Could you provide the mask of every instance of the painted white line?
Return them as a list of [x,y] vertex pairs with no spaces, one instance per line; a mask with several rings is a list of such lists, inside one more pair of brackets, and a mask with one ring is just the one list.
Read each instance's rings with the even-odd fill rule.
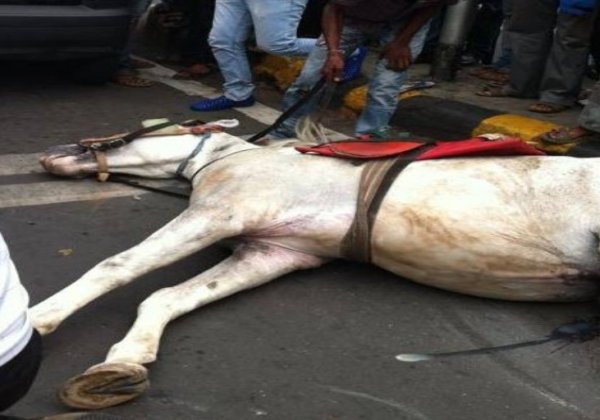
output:
[[0,186],[0,208],[4,208],[41,205],[82,201],[103,200],[111,198],[135,196],[145,194],[145,192],[135,188],[119,184],[112,184],[108,183],[104,184],[89,180],[58,181],[38,183],[10,185]]
[[31,154],[10,154],[0,155],[0,176],[33,173],[40,173],[45,172],[38,162],[39,153],[33,153]]
[[[177,72],[152,61],[155,66],[151,68],[140,70],[146,78],[159,82],[174,88],[190,96],[201,96],[207,98],[212,98],[221,95],[222,91],[193,80],[178,80],[172,78]],[[281,115],[282,112],[258,102],[251,107],[235,108],[236,111],[245,115],[254,120],[269,126],[273,124],[277,118]],[[334,130],[326,129],[327,135],[333,140],[346,139],[348,136]]]
[[389,399],[386,399],[371,395],[366,393],[343,389],[333,386],[319,386],[332,392],[368,400],[394,408],[398,410],[402,413],[402,418],[420,420],[429,420],[429,418],[423,413],[414,408],[397,401]]
[[[223,93],[219,90],[214,88],[193,80],[179,80],[171,78],[177,73],[173,70],[155,63],[155,67],[140,70],[144,77],[164,84],[172,87],[190,96],[200,96],[208,98],[217,97]],[[266,125],[271,125],[279,116],[281,112],[275,109],[260,103],[254,105],[246,108],[235,108],[235,110],[253,119]]]

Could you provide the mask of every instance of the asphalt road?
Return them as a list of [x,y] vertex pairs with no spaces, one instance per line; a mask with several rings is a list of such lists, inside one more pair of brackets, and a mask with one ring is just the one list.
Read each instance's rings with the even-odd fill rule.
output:
[[[315,270],[294,273],[272,283],[216,303],[175,321],[166,331],[157,361],[150,367],[151,389],[136,401],[105,411],[129,419],[350,419],[469,420],[600,419],[600,353],[596,342],[560,347],[551,344],[502,353],[404,365],[393,359],[397,353],[455,350],[517,341],[545,335],[558,325],[595,312],[592,304],[543,304],[511,303],[472,298],[417,285],[374,267],[338,261]],[[186,200],[150,193],[142,193],[114,185],[101,185],[92,180],[59,180],[43,173],[35,164],[36,154],[51,146],[90,136],[111,134],[135,128],[142,119],[165,117],[180,120],[200,116],[188,110],[187,105],[198,97],[185,94],[218,88],[218,75],[206,80],[207,86],[179,84],[179,90],[163,84],[145,89],[79,86],[38,65],[4,67],[0,83],[0,229],[8,243],[15,262],[34,304],[64,287],[102,259],[134,245],[184,209]],[[137,305],[154,290],[183,281],[226,257],[227,251],[217,245],[97,300],[65,322],[55,333],[44,338],[45,359],[31,393],[7,413],[31,418],[66,411],[54,396],[63,381],[102,361],[110,346],[122,337],[134,318]],[[255,134],[276,113],[266,107],[243,114],[233,110],[201,116],[207,119],[237,117],[243,123],[233,134]],[[260,102],[274,107],[280,95],[264,85],[257,94]],[[342,119],[330,122],[339,130],[347,130],[353,123]]]

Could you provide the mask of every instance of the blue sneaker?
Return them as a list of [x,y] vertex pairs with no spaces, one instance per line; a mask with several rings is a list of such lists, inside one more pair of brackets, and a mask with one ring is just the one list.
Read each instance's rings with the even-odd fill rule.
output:
[[346,59],[345,64],[342,75],[342,82],[345,82],[353,80],[359,77],[361,72],[362,65],[366,56],[368,52],[367,47],[358,47],[352,55]]
[[195,111],[206,112],[223,110],[233,108],[243,107],[247,107],[252,106],[255,102],[255,98],[252,96],[246,99],[239,101],[235,101],[223,96],[217,97],[217,98],[202,100],[192,104],[189,108]]

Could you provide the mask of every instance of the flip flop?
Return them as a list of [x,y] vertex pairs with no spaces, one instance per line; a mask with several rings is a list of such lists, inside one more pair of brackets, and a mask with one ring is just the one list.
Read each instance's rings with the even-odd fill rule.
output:
[[123,86],[130,87],[147,87],[154,86],[155,82],[140,77],[135,74],[129,73],[119,73],[113,77],[113,83]]
[[502,86],[492,85],[491,84],[485,86],[480,90],[474,93],[478,96],[487,97],[508,97],[511,95],[508,95]]
[[539,102],[529,106],[528,109],[529,111],[539,113],[545,114],[549,114],[558,113],[566,110],[571,107],[559,104],[544,102]]
[[214,70],[208,66],[204,65],[206,71],[195,71],[192,69],[196,66],[192,65],[177,72],[172,78],[179,80],[197,80],[203,78],[208,75],[214,72]]
[[155,67],[155,64],[145,60],[132,57],[131,59],[131,63],[134,69],[142,69],[151,68]]
[[555,129],[546,133],[542,134],[539,138],[545,142],[553,144],[559,144],[559,145],[572,143],[581,141],[582,140],[598,140],[598,134],[591,132],[585,131],[580,131],[580,133],[573,133],[574,128],[563,127],[561,128]]
[[492,67],[480,67],[482,68],[475,69],[469,72],[469,74],[478,78],[485,80],[504,84],[510,80],[510,74],[506,73]]

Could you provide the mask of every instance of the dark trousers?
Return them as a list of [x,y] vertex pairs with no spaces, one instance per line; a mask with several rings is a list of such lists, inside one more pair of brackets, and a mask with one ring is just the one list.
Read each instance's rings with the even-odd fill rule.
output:
[[6,364],[0,367],[0,412],[6,410],[24,396],[30,388],[37,374],[42,358],[42,347],[41,338],[38,332],[34,330],[33,334],[29,342],[21,352]]
[[579,17],[557,12],[559,0],[528,0],[512,2],[512,15],[509,26],[511,45],[513,50],[509,94],[520,97],[538,98],[545,102],[571,106],[576,102],[586,68],[592,30],[594,22],[594,15]]
[[188,0],[186,1],[174,1],[174,8],[182,11],[185,15],[189,17],[189,23],[184,30],[180,45],[180,53],[182,62],[186,65],[198,64],[199,63],[205,64],[214,62],[212,51],[208,43],[208,36],[212,27],[212,23],[215,6],[215,0]]

